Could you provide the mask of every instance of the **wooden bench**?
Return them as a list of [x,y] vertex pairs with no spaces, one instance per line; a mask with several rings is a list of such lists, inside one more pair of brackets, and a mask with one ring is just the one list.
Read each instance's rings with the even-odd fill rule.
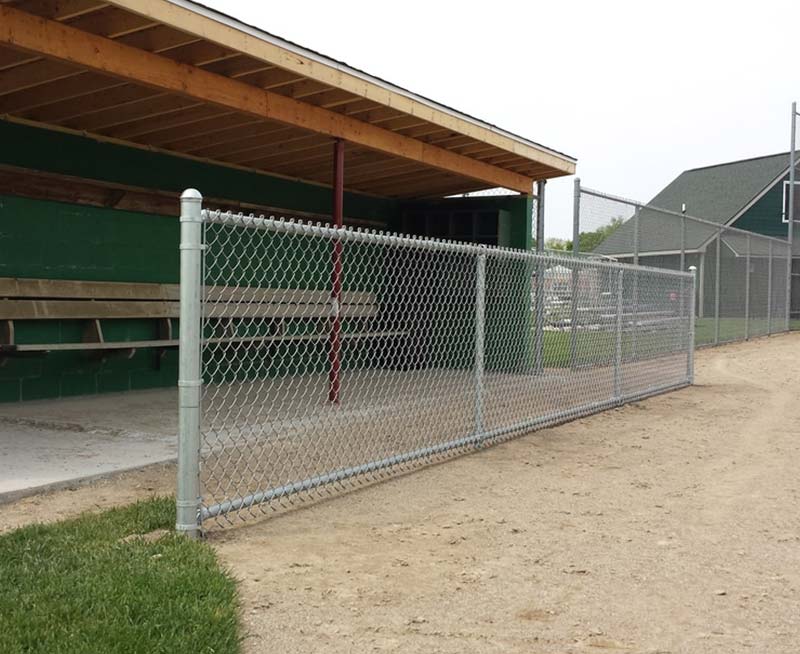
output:
[[[7,356],[16,354],[90,350],[105,353],[120,351],[130,357],[140,348],[171,348],[178,347],[174,322],[179,316],[179,285],[169,284],[0,278],[0,354]],[[292,333],[286,328],[290,321],[316,320],[322,328],[325,324],[321,319],[332,316],[332,303],[329,292],[320,290],[222,287],[208,287],[203,307],[206,317],[216,324],[215,335],[205,339],[206,343],[235,341],[252,343],[294,340],[323,340],[330,336],[321,330],[304,333]],[[82,340],[78,342],[56,343],[17,343],[15,337],[15,320],[70,320],[85,321]],[[108,341],[103,332],[101,320],[148,319],[158,321],[158,339],[130,341]],[[344,319],[369,319],[378,315],[378,305],[374,294],[369,292],[345,292],[340,302],[340,316]],[[238,322],[262,318],[272,326],[269,334],[242,337],[234,332]],[[401,332],[364,330],[341,333],[344,338],[367,338],[400,336]]]

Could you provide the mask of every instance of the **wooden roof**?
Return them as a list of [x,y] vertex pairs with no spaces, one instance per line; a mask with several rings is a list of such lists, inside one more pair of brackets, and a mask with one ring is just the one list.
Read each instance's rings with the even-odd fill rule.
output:
[[0,0],[0,117],[16,120],[328,185],[332,178],[332,137],[348,141],[344,185],[351,190],[391,197],[440,196],[499,186],[530,193],[532,181],[575,173],[574,159],[460,113],[194,3],[181,0]]

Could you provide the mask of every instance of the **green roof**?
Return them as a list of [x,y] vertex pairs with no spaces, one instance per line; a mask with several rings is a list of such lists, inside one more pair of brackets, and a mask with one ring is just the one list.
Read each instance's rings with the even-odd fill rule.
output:
[[[682,173],[650,201],[640,212],[639,249],[641,253],[677,251],[681,246],[680,221],[677,217],[657,211],[656,207],[679,213],[685,203],[687,214],[718,224],[727,224],[743,210],[756,197],[775,183],[788,168],[789,152],[687,170]],[[633,220],[628,220],[604,240],[594,251],[600,254],[613,256],[632,253],[633,247]],[[716,233],[713,227],[687,221],[686,250],[699,250]]]

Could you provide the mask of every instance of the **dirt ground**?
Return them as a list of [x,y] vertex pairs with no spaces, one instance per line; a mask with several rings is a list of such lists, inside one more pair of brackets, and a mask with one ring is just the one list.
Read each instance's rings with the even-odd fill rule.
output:
[[[698,352],[696,386],[557,427],[242,528],[212,534],[211,542],[241,582],[246,652],[492,652],[549,653],[620,651],[650,653],[800,652],[800,407],[797,388],[800,366],[800,333]],[[38,496],[0,507],[2,528],[70,515],[84,508],[103,508],[174,488],[174,469],[163,466],[79,489]]]

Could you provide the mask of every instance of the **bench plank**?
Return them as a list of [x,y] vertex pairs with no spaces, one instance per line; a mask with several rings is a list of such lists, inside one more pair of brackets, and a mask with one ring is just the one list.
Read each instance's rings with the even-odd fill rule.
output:
[[[1,338],[0,353],[24,352],[129,350],[132,354],[137,348],[168,348],[178,346],[178,339],[173,338],[171,319],[180,318],[180,285],[168,284],[16,278],[0,278],[0,324],[7,327]],[[234,321],[238,320],[267,319],[327,320],[333,313],[329,290],[206,286],[203,307],[204,318]],[[41,320],[87,320],[95,323],[96,337],[73,343],[14,344],[14,320]],[[160,339],[110,342],[104,341],[99,321],[108,319],[153,319],[161,321],[159,328]],[[378,306],[375,294],[367,291],[344,292],[340,302],[340,316],[344,318],[368,318],[378,315]],[[204,340],[205,344],[322,340],[330,337],[326,332],[317,332],[306,334],[290,334],[280,333],[258,336],[217,336]],[[404,332],[381,331],[361,331],[341,334],[348,339],[403,336]]]
[[[121,341],[98,343],[68,343],[0,345],[0,352],[36,352],[102,350],[177,347],[179,343],[178,339]],[[203,339],[203,344],[232,343],[250,343],[296,341],[316,341],[329,339],[331,335],[323,333],[311,334],[275,335],[244,337],[216,337]],[[397,331],[381,331],[379,332],[362,332],[342,333],[341,337],[347,339],[355,339],[404,336],[407,332]]]
[[[107,300],[168,301],[180,301],[180,287],[176,284],[37,279],[25,278],[0,278],[0,298],[29,299]],[[224,301],[274,303],[298,303],[327,304],[330,298],[330,291],[326,290],[260,288],[256,287],[233,287],[216,285],[205,287],[205,300],[217,302]],[[376,303],[375,295],[367,291],[345,291],[342,295],[342,304],[363,304],[372,305]]]
[[70,280],[33,279],[29,278],[0,278],[0,297],[9,298],[54,298],[100,300],[179,300],[179,286],[166,284]]
[[[0,300],[0,320],[73,319],[149,319],[180,318],[180,302],[132,301],[102,300],[97,301],[77,300]],[[207,302],[202,305],[206,318],[235,319],[279,318],[316,319],[331,317],[331,304],[293,304],[269,303]],[[373,305],[356,305],[346,304],[341,307],[341,317],[370,317],[377,314],[377,307]]]

